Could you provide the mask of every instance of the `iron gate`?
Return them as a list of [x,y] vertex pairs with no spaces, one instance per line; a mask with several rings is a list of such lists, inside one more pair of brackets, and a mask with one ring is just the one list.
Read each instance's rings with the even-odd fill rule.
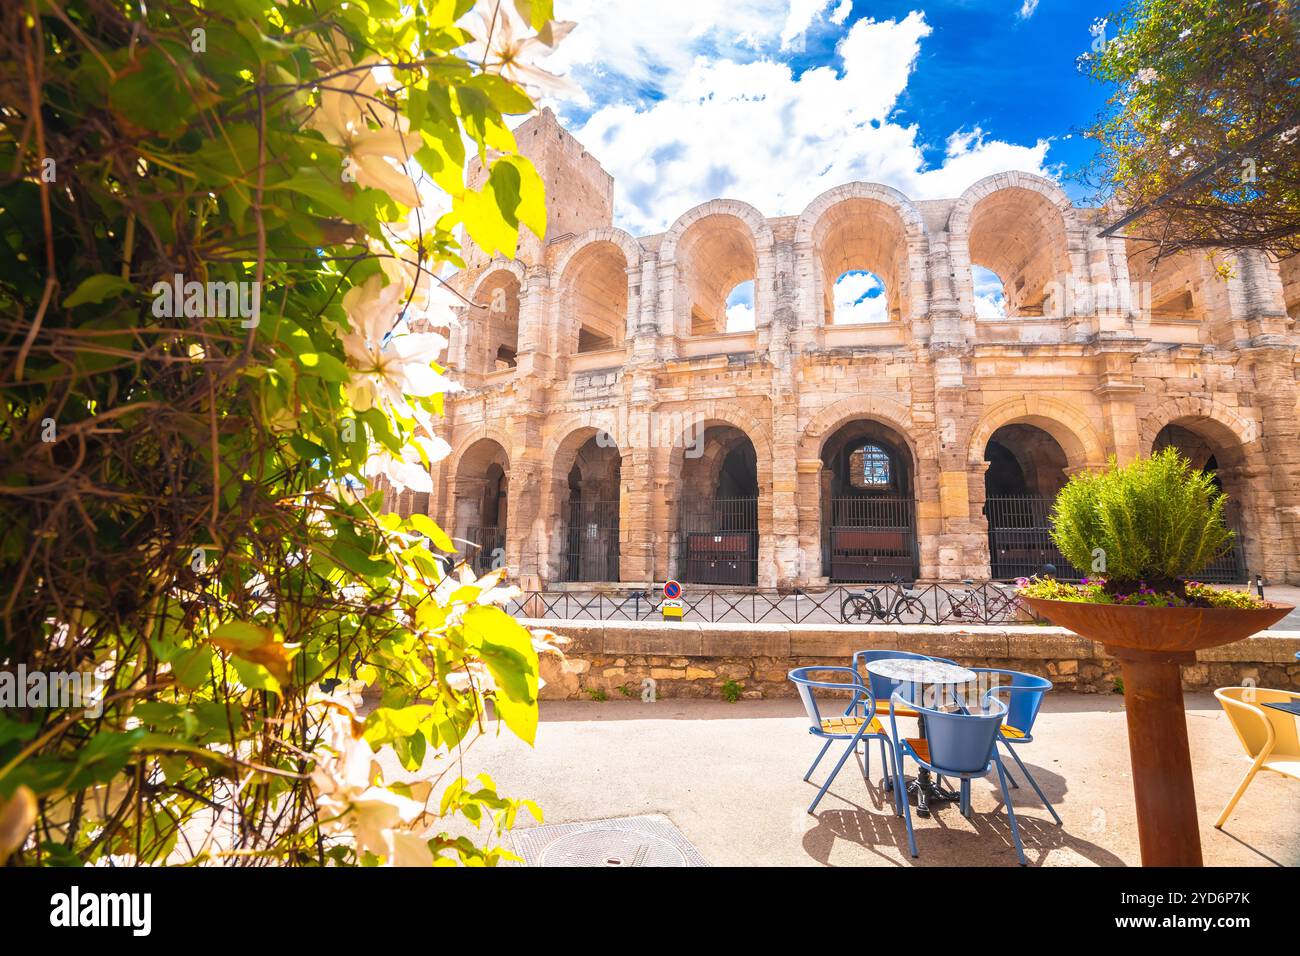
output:
[[717,498],[702,503],[683,502],[680,563],[682,580],[690,583],[724,585],[753,585],[757,583],[758,537],[757,498]]
[[1236,533],[1228,552],[1216,559],[1202,572],[1196,576],[1198,580],[1208,583],[1227,584],[1250,583],[1244,560],[1242,527],[1240,517],[1240,503],[1234,499],[1228,500],[1225,516],[1225,521],[1228,527]]
[[838,497],[831,500],[831,513],[824,541],[824,566],[828,567],[830,580],[836,583],[856,583],[887,582],[896,577],[908,581],[915,580],[918,574],[914,498],[901,496]]
[[619,502],[569,500],[564,540],[563,582],[595,581],[602,582],[617,582],[619,578]]
[[1053,498],[1016,496],[1012,497],[991,497],[986,500],[984,511],[988,525],[991,577],[995,580],[1007,580],[1039,574],[1046,563],[1055,566],[1057,579],[1078,581],[1083,575],[1066,560],[1050,538]]
[[475,573],[481,576],[492,570],[504,566],[505,560],[504,553],[505,539],[504,530],[494,526],[471,526],[466,533],[472,549],[468,557],[471,566]]

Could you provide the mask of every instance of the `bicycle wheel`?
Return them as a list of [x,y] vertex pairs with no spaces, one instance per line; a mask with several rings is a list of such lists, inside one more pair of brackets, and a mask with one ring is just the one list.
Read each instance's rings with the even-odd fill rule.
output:
[[873,615],[870,603],[866,597],[855,595],[848,595],[841,604],[841,618],[844,623],[864,623],[869,621]]
[[[921,597],[903,596],[895,607],[894,623],[904,623],[904,615],[910,619],[906,623],[925,624],[928,619],[928,612]],[[911,620],[914,616],[915,620]]]

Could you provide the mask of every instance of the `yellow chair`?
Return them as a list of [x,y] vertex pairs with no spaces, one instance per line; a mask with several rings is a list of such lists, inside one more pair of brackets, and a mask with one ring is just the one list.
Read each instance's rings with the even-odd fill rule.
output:
[[1278,709],[1262,706],[1267,703],[1300,700],[1300,693],[1282,690],[1251,687],[1229,687],[1217,689],[1214,693],[1223,707],[1236,734],[1253,762],[1215,824],[1220,829],[1258,771],[1269,770],[1300,781],[1300,739],[1297,734],[1296,717]]

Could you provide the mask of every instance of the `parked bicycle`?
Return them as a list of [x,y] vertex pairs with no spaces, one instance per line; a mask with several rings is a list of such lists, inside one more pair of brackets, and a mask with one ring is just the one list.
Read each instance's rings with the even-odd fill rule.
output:
[[948,593],[945,617],[964,622],[977,623],[1001,623],[1012,618],[1017,606],[1015,591],[1010,586],[995,582],[979,587],[973,580],[967,579],[962,582],[968,590]]
[[[890,584],[857,592],[850,592],[841,604],[841,618],[844,623],[925,623],[929,616],[919,592],[904,587],[902,580],[895,576]],[[882,591],[894,596],[882,603],[880,595]]]

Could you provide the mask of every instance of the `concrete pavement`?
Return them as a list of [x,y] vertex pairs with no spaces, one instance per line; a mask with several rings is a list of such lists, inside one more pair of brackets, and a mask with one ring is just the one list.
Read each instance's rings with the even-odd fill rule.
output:
[[[872,753],[871,782],[864,782],[858,757],[847,763],[813,817],[804,812],[816,789],[800,779],[819,747],[796,700],[738,701],[661,700],[655,703],[544,701],[536,748],[529,748],[507,732],[479,740],[463,757],[466,773],[490,772],[502,794],[537,799],[551,824],[653,813],[666,814],[712,865],[767,866],[1015,866],[1016,858],[993,781],[974,783],[974,820],[965,820],[952,803],[927,820],[915,818],[920,859],[909,858],[903,821],[893,815],[880,783],[879,749]],[[1057,827],[1026,785],[1012,794],[1031,866],[1115,866],[1139,864],[1122,696],[1050,693],[1035,729],[1037,740],[1019,751],[1065,822]],[[1188,720],[1205,859],[1210,866],[1300,865],[1300,782],[1259,774],[1222,832],[1211,826],[1249,764],[1216,700],[1209,694],[1188,694]],[[813,778],[819,784],[841,751],[836,743]]]

